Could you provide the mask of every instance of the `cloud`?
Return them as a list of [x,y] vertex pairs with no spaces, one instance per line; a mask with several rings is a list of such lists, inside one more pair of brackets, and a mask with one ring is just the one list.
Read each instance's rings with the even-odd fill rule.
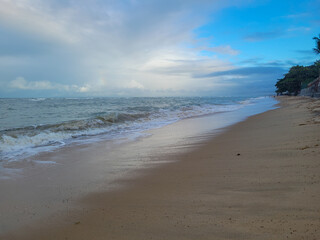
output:
[[281,30],[277,30],[262,32],[257,32],[251,33],[245,36],[244,39],[245,40],[249,42],[257,42],[266,40],[271,39],[277,38],[287,35],[291,33],[300,32],[305,32],[303,33],[310,32],[312,29],[310,27],[304,26],[295,26],[285,29]]
[[280,72],[282,68],[282,70],[287,70],[291,67],[297,65],[310,65],[313,63],[311,59],[314,55],[314,53],[310,50],[297,50],[293,52],[297,52],[300,56],[298,56],[293,59],[282,59],[284,60],[278,59],[274,60],[266,61],[266,59],[260,58],[251,58],[237,62],[237,66],[242,66],[242,68],[255,66],[253,67],[263,67],[261,68],[268,67],[274,67],[279,68]]
[[10,82],[9,86],[10,88],[28,90],[44,90],[53,89],[56,87],[53,87],[51,83],[48,81],[36,81],[28,82],[22,77],[18,77]]
[[283,35],[284,34],[280,31],[274,30],[276,31],[261,32],[257,32],[249,34],[244,37],[245,40],[251,42],[256,42],[270,39],[277,38]]
[[296,19],[305,18],[311,15],[309,14],[311,13],[300,13],[296,14],[291,14],[281,17],[283,18],[292,19]]
[[[77,92],[83,93],[90,92],[91,88],[91,87],[90,85],[80,86],[80,87],[76,85],[73,85],[71,88],[73,90]],[[69,88],[71,87],[67,87],[67,89],[71,89]]]
[[125,87],[132,89],[144,89],[145,87],[140,83],[134,80],[131,80]]
[[27,81],[25,78],[21,77],[17,77],[17,78],[9,82],[8,87],[13,90],[26,90],[30,91],[47,90],[55,90],[67,92],[74,92],[83,93],[90,92],[91,88],[89,85],[80,86],[76,85],[65,85],[61,84],[53,83],[49,81]]
[[[238,6],[247,2],[230,0],[224,1],[201,0],[171,1],[167,0],[159,1],[134,1],[94,0],[90,1],[80,0],[76,1],[70,0],[63,1],[55,0],[42,1],[38,0],[0,1],[0,34],[7,37],[0,39],[0,78],[4,86],[10,86],[10,90],[17,89],[28,91],[39,90],[57,91],[61,95],[74,93],[100,96],[111,95],[164,95],[209,92],[221,88],[235,86],[236,82],[228,81],[236,75],[227,77],[218,73],[232,71],[235,67],[230,61],[220,59],[221,55],[238,56],[240,51],[227,44],[215,46],[209,43],[200,46],[193,43],[197,40],[193,30],[206,23],[207,19],[221,8],[232,6]],[[200,51],[207,51],[217,53],[210,57],[202,55]],[[218,75],[212,78],[199,76],[209,75],[216,71]],[[262,39],[263,33],[259,33],[250,38]],[[15,78],[23,75],[23,80]]]
[[204,75],[199,75],[195,77],[201,78],[205,78],[222,76],[229,77],[235,77],[240,78],[252,76],[261,75],[279,74],[283,73],[286,69],[279,67],[262,67],[258,66],[260,67],[248,67],[238,68],[230,70],[224,71],[219,71]]
[[296,50],[295,52],[297,53],[305,56],[308,57],[314,56],[314,50],[313,52],[310,48],[310,50]]
[[260,66],[256,67],[240,67],[229,70],[213,72],[209,74],[193,76],[199,79],[205,79],[209,82],[211,81],[216,84],[221,83],[220,91],[224,93],[226,92],[225,89],[227,89],[229,94],[230,95],[234,94],[239,95],[259,95],[263,94],[267,95],[271,94],[275,91],[274,86],[277,79],[283,76],[283,75],[287,70],[286,68],[274,66]]
[[[163,1],[132,1],[94,0],[89,2],[84,0],[74,1],[70,0],[64,1],[16,0],[18,1],[0,1],[0,34],[7,37],[0,39],[0,77],[1,81],[7,81],[20,75],[33,80],[29,82],[18,81],[8,84],[22,89],[43,88],[68,92],[72,91],[96,94],[103,94],[113,89],[143,89],[147,91],[175,91],[190,90],[195,80],[191,77],[200,72],[209,73],[215,69],[219,70],[231,68],[230,63],[216,59],[210,59],[199,55],[199,49],[192,49],[184,47],[184,43],[192,43],[194,39],[193,30],[203,24],[208,16],[219,9],[229,6],[240,5],[242,1],[213,1],[209,0]],[[207,50],[222,54],[235,55],[240,53],[228,45],[209,48]],[[12,59],[12,63],[8,68],[8,62],[1,60],[1,58]]]
[[221,54],[232,55],[234,56],[239,54],[241,52],[239,51],[234,49],[229,45],[223,45],[225,46],[209,47],[204,47],[203,50],[212,52]]
[[292,27],[287,29],[288,32],[298,32],[296,31],[301,32],[308,32],[312,30],[310,27],[300,26],[298,27]]

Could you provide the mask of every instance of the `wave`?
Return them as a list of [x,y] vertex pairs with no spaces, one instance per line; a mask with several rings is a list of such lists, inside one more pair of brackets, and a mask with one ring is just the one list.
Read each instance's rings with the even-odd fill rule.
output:
[[256,103],[260,100],[262,100],[267,98],[269,97],[263,96],[261,97],[249,98],[238,102],[238,103],[246,105],[251,105]]
[[142,108],[131,109],[131,112],[96,112],[91,118],[74,120],[51,124],[29,126],[25,127],[8,129],[0,131],[0,160],[9,160],[15,158],[24,157],[35,154],[42,151],[49,151],[73,142],[76,140],[88,140],[90,137],[103,135],[111,138],[115,138],[126,133],[141,132],[148,129],[160,127],[182,119],[201,116],[220,112],[233,111],[243,107],[246,103],[238,103],[232,104],[200,104],[181,106],[177,108],[168,107],[160,108],[153,108],[147,107],[143,110]]
[[32,98],[27,100],[30,100],[28,101],[38,102],[39,101],[43,101],[47,99],[45,98]]

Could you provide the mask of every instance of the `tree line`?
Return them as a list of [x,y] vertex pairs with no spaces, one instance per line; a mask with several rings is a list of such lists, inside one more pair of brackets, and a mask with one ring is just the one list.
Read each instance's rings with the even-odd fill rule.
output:
[[[278,79],[277,83],[275,85],[277,89],[276,88],[276,93],[279,94],[284,94],[282,93],[297,95],[300,91],[303,88],[307,87],[307,85],[319,76],[320,72],[320,59],[313,64],[309,66],[303,66],[297,65],[290,68],[289,72],[284,75],[284,78],[280,79]],[[319,33],[319,37],[315,37],[313,38],[316,42],[316,47],[314,48],[313,49],[316,54],[320,54],[320,35]]]

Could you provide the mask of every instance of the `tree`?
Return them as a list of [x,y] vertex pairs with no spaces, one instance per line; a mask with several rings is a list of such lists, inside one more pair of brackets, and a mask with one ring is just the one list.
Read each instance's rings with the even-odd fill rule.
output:
[[278,88],[277,93],[280,93],[287,92],[290,94],[292,94],[297,95],[301,89],[301,83],[304,77],[305,73],[305,68],[302,66],[297,65],[290,68],[289,72],[286,74],[285,74],[284,78],[280,79],[279,80],[276,84],[275,86]]
[[313,48],[314,51],[318,54],[320,54],[320,35],[319,33],[319,37],[315,37],[313,38],[316,42],[316,48]]
[[316,78],[318,77],[320,66],[320,61],[316,61],[313,65],[307,66],[299,66],[299,65],[291,67],[288,73],[284,75],[284,78],[280,79],[278,79],[278,81],[275,86],[277,87],[277,88],[276,92],[279,94],[286,93],[286,92],[290,94],[296,95],[300,92],[301,88],[301,87],[305,86]]

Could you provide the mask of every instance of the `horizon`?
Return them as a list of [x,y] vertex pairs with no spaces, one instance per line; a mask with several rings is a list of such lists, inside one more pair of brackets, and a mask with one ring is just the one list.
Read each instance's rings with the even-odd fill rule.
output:
[[285,0],[280,2],[273,0],[254,1],[250,0],[232,1],[212,1],[208,0],[196,1],[107,1],[95,0],[88,3],[84,1],[34,0],[19,0],[12,2],[0,0],[0,98],[54,98],[75,97],[79,98],[94,97],[202,97],[266,95],[274,95],[276,81],[294,65],[310,65],[318,59],[312,50],[315,45],[313,38],[320,33],[320,4],[318,0],[294,1]]
[[254,95],[238,95],[222,96],[204,95],[184,96],[180,95],[176,96],[73,96],[75,97],[69,96],[54,96],[48,97],[44,96],[32,97],[19,96],[11,97],[0,97],[0,99],[60,99],[58,98],[65,99],[83,99],[104,98],[238,98],[251,99],[269,97],[273,97],[277,95],[274,93],[272,93],[268,95],[260,95],[262,94]]

